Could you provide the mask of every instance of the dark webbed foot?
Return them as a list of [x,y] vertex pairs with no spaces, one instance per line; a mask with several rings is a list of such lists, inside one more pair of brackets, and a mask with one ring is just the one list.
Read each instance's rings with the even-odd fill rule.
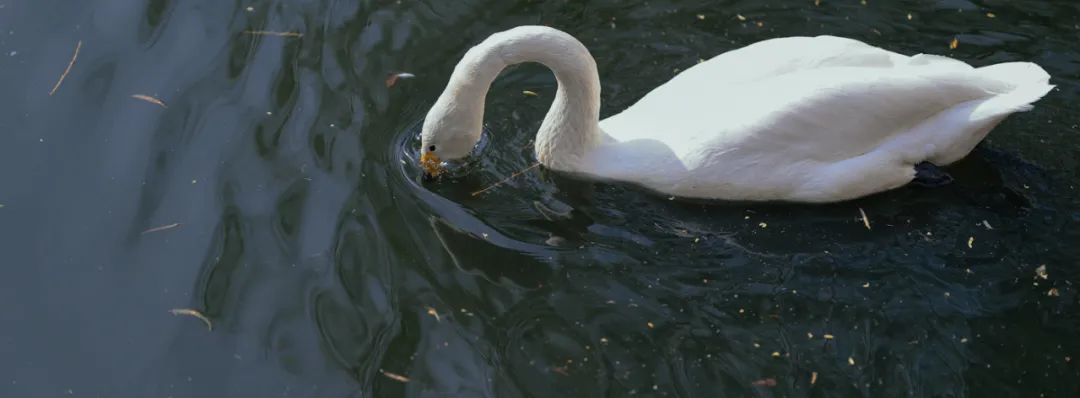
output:
[[941,187],[950,184],[954,180],[952,176],[935,165],[925,161],[915,165],[916,174],[913,183],[920,186],[931,188]]

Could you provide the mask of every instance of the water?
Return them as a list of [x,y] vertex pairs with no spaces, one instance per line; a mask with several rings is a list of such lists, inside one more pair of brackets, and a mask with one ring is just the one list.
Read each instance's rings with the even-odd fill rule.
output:
[[[1078,264],[1080,101],[1080,3],[1073,1],[822,1],[548,1],[81,1],[0,1],[0,247],[4,264],[0,269],[0,397],[164,397],[623,396],[1077,396],[1080,392]],[[568,30],[590,47],[603,79],[603,117],[618,111],[698,59],[776,36],[830,34],[849,36],[905,53],[944,53],[978,65],[1026,59],[1045,66],[1058,86],[1033,112],[1011,116],[972,156],[952,169],[958,183],[939,190],[903,189],[861,200],[825,206],[678,203],[624,186],[583,183],[535,169],[480,196],[470,195],[532,164],[527,147],[555,90],[553,76],[538,65],[509,69],[492,88],[484,153],[461,177],[437,183],[421,183],[414,163],[419,123],[463,52],[488,34],[521,24],[545,24]],[[170,315],[173,308],[195,308],[210,318],[212,331],[194,317]],[[54,96],[48,95],[81,41],[79,56]],[[252,36],[248,30],[295,31],[303,37]],[[417,75],[387,88],[385,78],[396,71]],[[159,98],[168,108],[130,97],[135,93]]]

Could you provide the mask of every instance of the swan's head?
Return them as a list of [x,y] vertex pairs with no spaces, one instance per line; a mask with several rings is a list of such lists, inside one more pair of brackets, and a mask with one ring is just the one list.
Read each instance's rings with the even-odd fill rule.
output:
[[467,101],[460,101],[445,92],[428,113],[422,127],[420,165],[423,169],[426,177],[436,177],[444,171],[444,162],[458,160],[467,157],[479,141],[482,133],[483,103],[481,102],[478,106]]

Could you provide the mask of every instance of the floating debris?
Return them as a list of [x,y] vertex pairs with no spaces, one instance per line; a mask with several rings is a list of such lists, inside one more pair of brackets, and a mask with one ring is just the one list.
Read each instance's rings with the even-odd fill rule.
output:
[[989,18],[996,18],[996,16],[995,14],[991,12],[987,12],[986,15]]
[[764,222],[760,222],[759,225],[760,228],[767,228],[768,224]]
[[752,385],[757,386],[771,387],[775,387],[777,385],[777,381],[773,378],[767,378],[759,380],[753,382]]
[[827,340],[832,340],[834,339],[834,335],[830,334],[826,334],[822,337]]
[[650,321],[646,324],[649,329],[654,329],[655,327],[654,323]]
[[969,248],[973,248],[974,238],[975,237],[969,237],[967,244]]
[[816,383],[818,376],[818,372],[814,371],[816,372],[812,372],[811,377],[810,384],[813,385]]
[[779,358],[781,357],[781,353],[777,351],[773,351],[775,352],[772,352],[771,357],[775,358]]
[[161,100],[152,96],[140,94],[134,94],[130,97],[151,103],[159,106],[163,108],[167,108],[167,105]]
[[907,13],[907,20],[909,20],[909,21],[913,19],[913,15],[911,13]]
[[408,377],[398,374],[386,371],[380,369],[380,373],[381,373],[388,378],[397,381],[404,383],[407,383],[411,381]]
[[171,309],[170,312],[174,315],[182,315],[191,316],[199,319],[204,322],[208,329],[208,330],[212,331],[212,322],[204,315],[200,312],[196,310],[192,309]]
[[436,310],[432,307],[427,307],[427,314],[432,316],[438,321],[436,322],[441,322],[441,320],[440,316]]
[[287,37],[291,37],[298,38],[303,36],[303,34],[298,32],[284,31],[273,31],[257,30],[255,31],[249,30],[243,32],[246,34],[260,36],[270,36]]
[[740,21],[746,21],[746,17],[745,17],[740,14],[736,14],[737,19]]
[[959,43],[958,38],[954,37],[950,43],[949,45],[949,49],[955,49],[957,48]]
[[415,75],[411,73],[403,72],[398,73],[392,73],[388,75],[385,81],[386,88],[392,88],[399,80],[404,79],[410,79],[415,77]]
[[470,196],[477,196],[504,184],[509,181],[541,165],[538,162],[526,168],[514,173],[510,176],[479,191],[473,192]]
[[852,358],[854,357],[849,357],[848,360],[849,365],[854,366],[856,364],[854,359]]
[[531,97],[538,97],[539,95],[535,92],[528,90],[523,90],[522,93],[523,95]]
[[986,220],[982,220],[981,224],[987,229],[989,230],[993,230],[993,228]]
[[1037,279],[1038,278],[1040,278],[1045,280],[1048,279],[1048,271],[1047,273],[1046,264],[1038,266],[1035,271]]
[[697,19],[700,20],[705,20],[706,18],[707,17],[703,14],[697,14]]
[[83,41],[79,40],[76,46],[72,57],[67,67],[57,81],[52,89],[49,93],[50,97],[57,91],[66,77],[70,72],[77,58],[81,48],[82,42]]
[[145,234],[163,231],[175,228],[181,225],[180,223],[173,223],[171,224],[165,225],[152,228],[146,230],[141,233],[141,234]]
[[1060,295],[1060,293],[1058,289],[1056,288],[1052,288],[1047,292],[1047,296],[1052,297],[1059,297]]
[[864,210],[861,207],[857,209],[859,210],[864,226],[869,230],[872,230],[870,222]]

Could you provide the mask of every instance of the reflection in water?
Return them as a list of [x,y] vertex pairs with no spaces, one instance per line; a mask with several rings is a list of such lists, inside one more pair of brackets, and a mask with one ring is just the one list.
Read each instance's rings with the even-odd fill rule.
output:
[[[0,298],[15,304],[3,317],[1,341],[0,388],[4,396],[624,396],[1077,395],[1077,277],[1077,138],[1080,55],[1075,46],[1080,5],[1072,1],[934,2],[677,1],[512,2],[508,1],[201,1],[134,0],[126,2],[37,2],[0,7],[0,62],[5,64],[0,150],[0,240],[8,265],[0,276]],[[943,52],[977,65],[1027,59],[1045,66],[1059,86],[1031,112],[1008,119],[973,156],[952,168],[958,183],[940,190],[904,189],[847,203],[819,206],[672,202],[627,186],[581,182],[538,168],[480,195],[472,194],[532,165],[531,140],[555,91],[552,74],[535,64],[510,68],[491,89],[483,150],[450,179],[421,183],[415,163],[419,124],[464,50],[489,34],[519,24],[541,23],[567,30],[588,45],[602,71],[604,117],[622,109],[681,69],[726,50],[776,36],[839,34],[906,53]],[[54,96],[46,95],[80,39],[84,44],[75,67]],[[168,308],[200,309],[215,323],[211,333],[195,320],[168,315]],[[404,71],[418,76],[386,88],[386,75]],[[130,98],[132,94],[152,95],[168,104],[166,109]],[[301,37],[259,36],[245,31],[299,32]]]

